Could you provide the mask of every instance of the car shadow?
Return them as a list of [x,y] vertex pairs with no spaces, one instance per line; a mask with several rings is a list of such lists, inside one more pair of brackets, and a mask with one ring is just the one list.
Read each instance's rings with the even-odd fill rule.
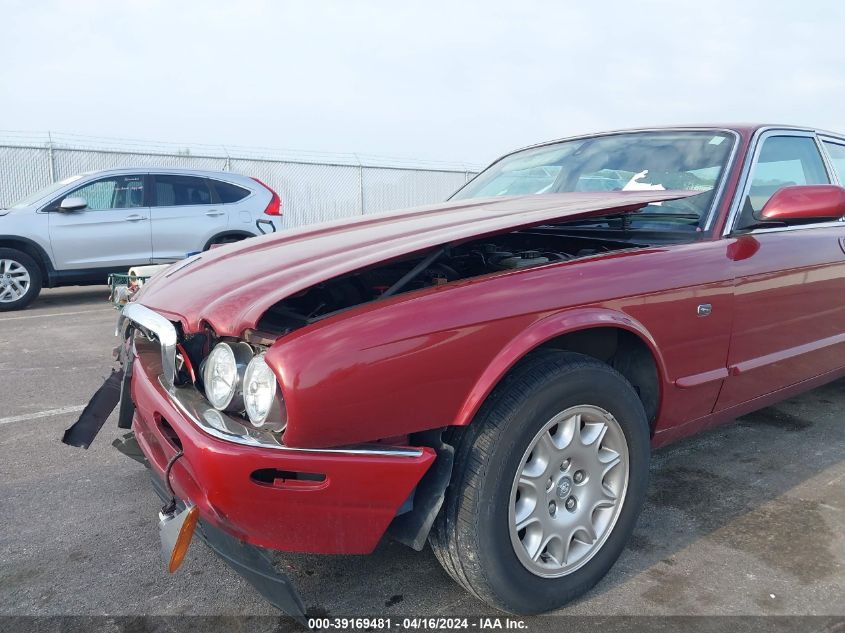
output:
[[[814,502],[783,495],[789,490],[844,460],[845,428],[831,405],[840,401],[845,383],[844,379],[659,450],[653,455],[648,499],[630,544],[610,573],[588,594],[560,612],[581,612],[578,602],[590,602],[661,563],[669,569],[676,554],[705,537],[757,559],[805,585],[834,576],[841,561],[830,551],[835,538]],[[439,566],[430,548],[418,553],[396,543],[383,542],[372,556],[321,556],[277,555],[276,563],[294,579],[312,616],[384,614],[454,614],[453,606],[468,615],[497,613],[459,588]],[[668,608],[677,595],[676,576],[662,572],[665,577],[650,589],[649,599],[659,606],[663,600]],[[810,532],[814,538],[799,538]]]
[[[839,414],[845,378],[741,418],[734,422],[658,450],[653,456],[648,499],[628,547],[616,566],[592,593],[606,592],[662,562],[664,571],[674,566],[674,555],[702,538],[759,561],[775,573],[792,578],[797,585],[809,586],[835,578],[842,559],[834,553],[835,537],[820,508],[824,502],[786,493],[844,461],[845,427]],[[673,604],[679,591],[674,573],[655,570],[656,584],[648,597],[657,603]]]

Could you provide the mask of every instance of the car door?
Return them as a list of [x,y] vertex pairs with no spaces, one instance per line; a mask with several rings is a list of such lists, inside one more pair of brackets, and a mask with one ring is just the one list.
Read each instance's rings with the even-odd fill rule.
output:
[[215,197],[206,178],[191,174],[152,174],[154,194],[152,213],[152,238],[153,258],[154,262],[164,262],[182,259],[189,253],[202,250],[213,236],[225,230],[228,224],[228,213],[223,205],[215,203]]
[[842,367],[845,351],[845,257],[841,240],[845,239],[845,225],[841,222],[823,222],[804,225],[780,226],[758,222],[759,212],[774,192],[782,186],[831,183],[832,179],[815,136],[808,132],[772,130],[762,135],[757,144],[750,174],[738,203],[731,235],[736,238],[734,264],[735,290],[735,313],[728,359],[729,374],[718,399],[716,410],[722,410]]
[[[151,241],[150,210],[145,199],[145,174],[132,174],[101,177],[86,183],[64,194],[47,207],[50,240],[56,266],[60,270],[106,268],[119,270],[134,265],[151,263]],[[87,207],[73,211],[59,211],[58,207],[62,200],[69,197],[80,197],[86,199]]]

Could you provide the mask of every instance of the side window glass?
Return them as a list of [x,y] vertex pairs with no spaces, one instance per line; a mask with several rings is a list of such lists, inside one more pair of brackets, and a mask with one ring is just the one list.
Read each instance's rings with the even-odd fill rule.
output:
[[213,179],[212,184],[220,200],[220,202],[225,204],[237,202],[249,195],[250,191],[248,190],[233,184]]
[[747,209],[749,206],[756,218],[769,198],[779,189],[786,186],[812,184],[826,184],[830,182],[817,146],[813,138],[796,136],[772,136],[765,140],[755,165],[748,197],[745,204]]
[[825,141],[824,145],[829,155],[834,168],[839,178],[840,184],[845,185],[845,145],[833,143]]
[[204,205],[211,204],[211,194],[205,179],[199,177],[175,175],[157,175],[155,178],[156,206],[171,206]]
[[143,189],[144,177],[137,175],[115,177],[102,179],[82,186],[66,194],[62,198],[73,197],[81,197],[85,199],[89,210],[119,209],[140,207],[144,205]]

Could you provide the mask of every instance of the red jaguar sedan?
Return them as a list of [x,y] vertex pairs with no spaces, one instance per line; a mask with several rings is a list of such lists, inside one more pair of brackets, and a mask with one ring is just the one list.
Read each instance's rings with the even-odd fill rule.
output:
[[302,618],[304,605],[288,578],[273,568],[263,549],[316,553],[370,553],[382,538],[393,538],[419,550],[428,542],[449,574],[475,596],[506,612],[526,614],[555,610],[588,590],[607,573],[628,542],[645,497],[650,450],[845,375],[845,148],[845,136],[776,124],[632,130],[571,138],[518,150],[495,161],[444,204],[360,217],[267,236],[196,255],[157,275],[123,310],[118,324],[120,365],[64,439],[86,447],[119,400],[119,426],[132,430],[119,447],[149,466],[164,504],[160,523],[163,551],[171,572],[177,568],[195,532],[280,609]]

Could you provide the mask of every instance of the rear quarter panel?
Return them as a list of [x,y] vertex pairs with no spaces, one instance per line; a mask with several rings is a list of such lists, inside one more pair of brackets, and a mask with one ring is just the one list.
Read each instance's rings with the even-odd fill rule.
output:
[[248,189],[252,192],[242,200],[224,206],[230,209],[230,229],[258,233],[254,222],[259,219],[268,219],[273,220],[278,229],[279,217],[265,216],[264,212],[271,200],[271,195],[268,190],[254,181],[246,182],[236,182],[232,183]]

